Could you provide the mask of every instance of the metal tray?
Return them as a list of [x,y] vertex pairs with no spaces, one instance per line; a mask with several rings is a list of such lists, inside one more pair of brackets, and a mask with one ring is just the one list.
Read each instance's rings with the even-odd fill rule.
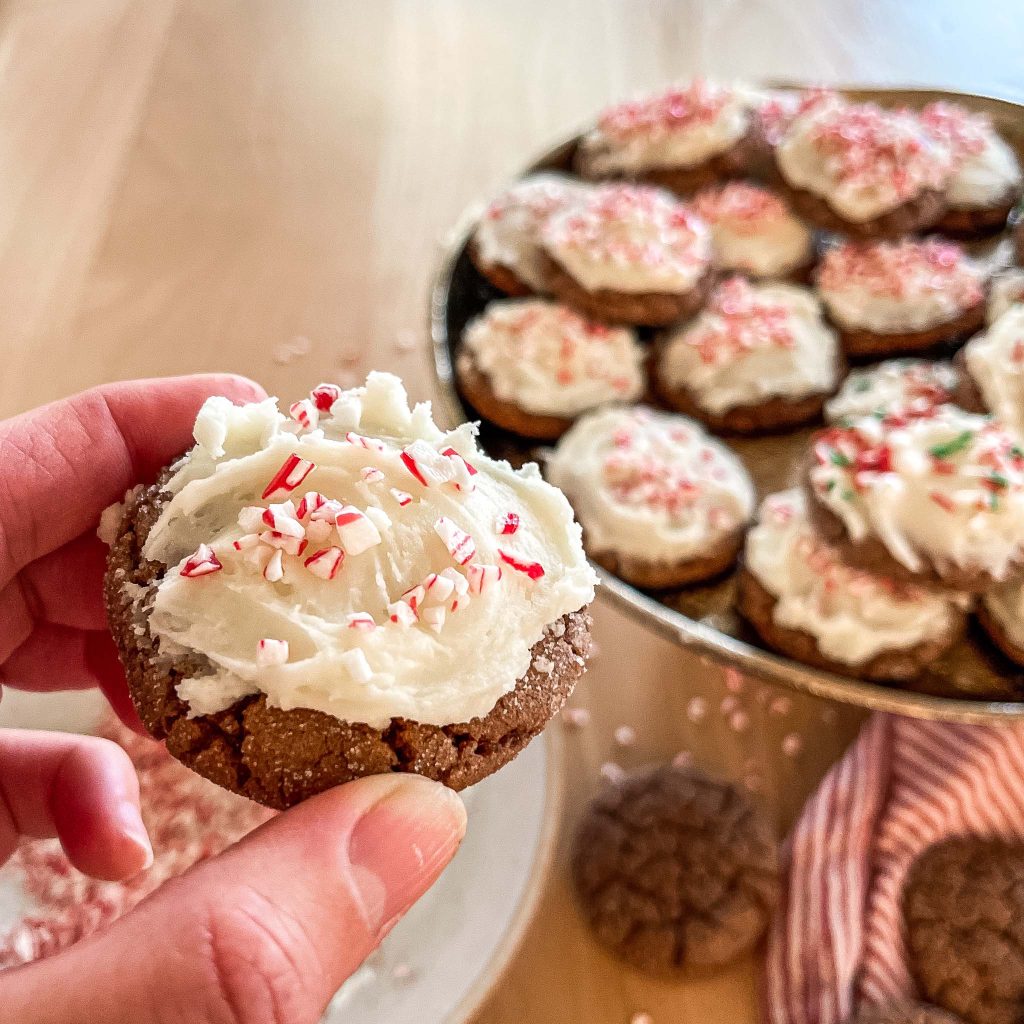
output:
[[[712,584],[656,593],[645,593],[599,568],[603,592],[631,617],[672,642],[716,664],[734,667],[748,676],[856,706],[934,720],[965,722],[1004,722],[1024,718],[1024,672],[997,653],[973,622],[967,639],[930,667],[913,685],[896,688],[821,671],[768,651],[733,609],[734,582],[731,576]],[[465,326],[491,300],[502,296],[477,273],[467,255],[467,243],[484,205],[478,203],[466,211],[449,238],[431,295],[430,323],[434,366],[444,417],[451,423],[481,418],[481,445],[490,454],[518,464],[539,457],[536,445],[487,423],[460,394],[453,370],[454,354]],[[797,469],[806,452],[810,428],[784,434],[750,439],[725,439],[748,466],[760,496],[795,484]],[[992,98],[936,90],[845,87],[840,90],[853,98],[876,100],[885,105],[921,106],[936,99],[948,99],[987,113],[1024,162],[1024,106]],[[555,145],[523,170],[523,174],[542,168],[568,169],[578,134]],[[771,83],[772,88],[794,88],[793,83]]]

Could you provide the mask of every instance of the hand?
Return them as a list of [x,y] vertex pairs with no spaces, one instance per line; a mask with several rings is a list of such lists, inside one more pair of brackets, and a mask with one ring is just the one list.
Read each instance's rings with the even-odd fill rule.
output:
[[[416,777],[392,775],[366,779],[323,794],[272,820],[229,851],[168,884],[111,928],[56,957],[0,974],[0,1005],[9,1024],[211,1022],[215,1024],[315,1024],[334,991],[448,864],[465,832],[465,813],[459,798],[443,787]],[[0,684],[38,690],[100,686],[125,722],[139,728],[106,626],[100,591],[106,551],[94,534],[99,513],[135,482],[152,480],[161,467],[189,446],[194,414],[211,393],[246,402],[263,397],[262,389],[241,377],[215,375],[108,385],[0,423]],[[75,867],[102,879],[126,878],[147,866],[151,851],[138,808],[138,783],[122,748],[98,738],[0,729],[0,864],[23,837],[57,836]]]

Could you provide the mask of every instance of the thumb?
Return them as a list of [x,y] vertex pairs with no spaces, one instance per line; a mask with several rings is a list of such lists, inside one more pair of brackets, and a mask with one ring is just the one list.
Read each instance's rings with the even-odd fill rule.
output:
[[5,1020],[13,1024],[158,1024],[169,1021],[193,1021],[205,1024],[316,1024],[336,989],[354,971],[413,902],[430,887],[454,853],[465,831],[465,810],[456,793],[412,774],[370,777],[317,796],[272,820],[234,847],[166,885],[110,929],[53,958],[7,972],[0,981]]

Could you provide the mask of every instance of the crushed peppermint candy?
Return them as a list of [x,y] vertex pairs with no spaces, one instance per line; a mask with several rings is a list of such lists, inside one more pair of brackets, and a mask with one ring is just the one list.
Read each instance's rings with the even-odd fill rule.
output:
[[516,533],[520,524],[520,518],[518,514],[514,512],[508,512],[497,521],[496,528],[496,532],[501,535],[512,535]]
[[355,612],[348,615],[346,619],[346,624],[348,628],[360,631],[371,632],[378,627],[372,615],[366,612]]
[[516,571],[524,574],[531,580],[536,581],[545,575],[544,567],[538,562],[525,559],[499,548],[498,554],[502,561]]
[[318,425],[320,413],[315,404],[309,399],[304,399],[289,405],[289,416],[304,429],[315,429]]
[[256,653],[256,664],[261,667],[268,667],[279,666],[287,663],[289,656],[289,645],[287,641],[270,638],[263,638],[258,641]]
[[443,484],[453,481],[458,471],[454,460],[439,452],[425,441],[417,440],[402,450],[400,460],[415,480],[424,487]]
[[467,567],[467,576],[470,593],[476,595],[482,594],[492,586],[502,579],[502,570],[500,566],[487,564],[471,563]]
[[919,112],[920,121],[927,131],[951,150],[955,165],[962,165],[969,157],[978,155],[985,151],[994,133],[991,118],[983,112],[974,113],[960,105],[943,101],[938,101],[927,105]]
[[684,85],[674,85],[663,91],[649,96],[624,101],[608,107],[598,116],[598,126],[602,133],[614,139],[626,142],[638,137],[657,138],[677,132],[687,132],[713,124],[728,104],[737,97],[734,89],[698,77]]
[[725,223],[738,234],[754,235],[763,230],[766,225],[775,224],[790,217],[791,213],[783,200],[775,193],[763,186],[737,181],[703,191],[694,197],[693,205],[698,214],[711,224]]
[[358,648],[353,648],[343,653],[340,659],[353,679],[360,683],[368,683],[373,677],[373,672],[364,652]]
[[452,558],[460,565],[464,565],[472,560],[476,554],[476,546],[472,537],[456,525],[450,518],[442,516],[434,524],[434,530],[445,545]]
[[341,387],[336,384],[323,382],[310,391],[310,398],[319,412],[330,413],[335,402],[341,397],[342,391]]
[[288,493],[298,488],[316,465],[311,461],[302,459],[293,453],[288,456],[278,471],[267,486],[261,496],[265,500],[280,493]]
[[899,242],[843,243],[827,248],[817,271],[817,284],[824,291],[837,293],[861,288],[875,295],[908,300],[939,291],[963,311],[982,302],[984,281],[981,271],[968,257],[963,247],[952,241],[931,237],[920,240],[907,239]]
[[395,488],[391,488],[390,493],[394,500],[398,503],[400,507],[404,507],[413,501],[412,495],[407,492]]
[[406,602],[400,600],[387,605],[388,616],[391,622],[404,627],[408,627],[414,625],[418,620],[417,611]]
[[343,548],[346,554],[356,556],[383,542],[378,528],[368,516],[354,506],[345,506],[337,513],[335,524]]
[[360,476],[363,481],[367,483],[373,483],[378,482],[384,479],[385,475],[383,471],[377,467],[367,466],[360,469]]
[[345,553],[341,548],[334,546],[319,550],[304,560],[305,567],[314,575],[325,580],[333,580],[343,564]]
[[218,557],[210,546],[201,543],[198,549],[186,559],[180,571],[181,576],[187,578],[197,578],[220,571],[223,567]]
[[753,351],[766,348],[793,349],[795,341],[790,321],[790,311],[784,304],[764,300],[750,283],[741,276],[733,276],[722,282],[714,291],[698,327],[680,336],[685,343],[696,350],[702,362],[708,364],[726,363],[745,356]]

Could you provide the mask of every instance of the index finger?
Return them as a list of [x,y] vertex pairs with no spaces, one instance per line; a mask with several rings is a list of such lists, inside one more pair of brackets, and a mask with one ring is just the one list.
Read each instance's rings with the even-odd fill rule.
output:
[[102,510],[137,482],[151,480],[162,467],[189,447],[195,416],[203,402],[212,395],[221,395],[243,403],[266,397],[262,387],[245,378],[223,373],[116,383],[92,389],[0,423],[0,588],[6,584],[28,563],[64,545],[95,525]]

